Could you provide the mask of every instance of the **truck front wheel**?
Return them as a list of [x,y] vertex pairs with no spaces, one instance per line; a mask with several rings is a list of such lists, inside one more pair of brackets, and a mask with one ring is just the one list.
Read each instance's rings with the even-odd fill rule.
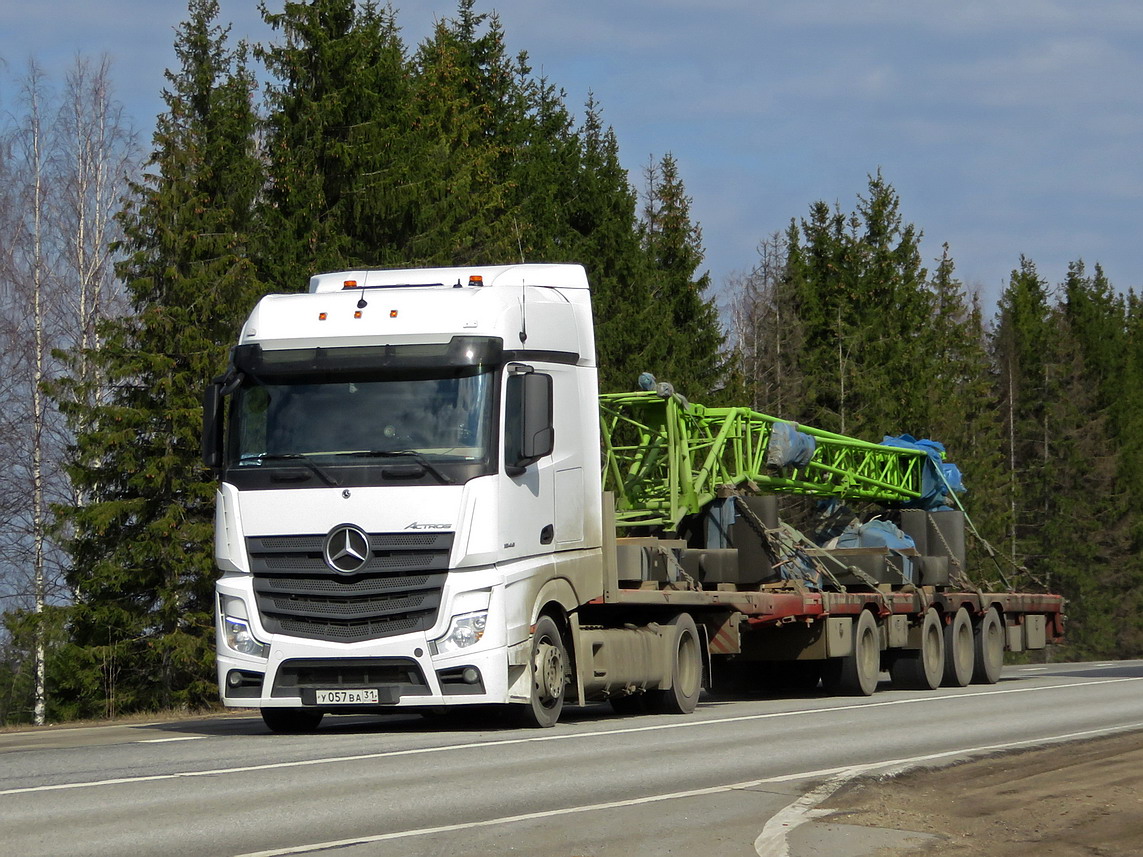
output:
[[532,639],[531,656],[529,660],[530,688],[530,699],[521,712],[522,724],[529,727],[545,728],[554,726],[560,717],[564,703],[568,672],[568,658],[565,644],[556,622],[550,616],[542,615],[538,619]]

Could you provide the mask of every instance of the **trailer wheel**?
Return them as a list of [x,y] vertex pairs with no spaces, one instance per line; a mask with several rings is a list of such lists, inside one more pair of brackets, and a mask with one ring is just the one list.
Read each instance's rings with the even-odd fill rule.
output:
[[950,687],[963,687],[969,684],[973,674],[974,662],[974,651],[972,625],[968,612],[963,606],[954,615],[951,622],[944,628],[945,642],[945,663],[942,685]]
[[826,671],[823,675],[823,682],[828,690],[835,690],[841,694],[859,696],[871,696],[876,689],[880,671],[880,643],[876,620],[869,611],[863,609],[855,624],[852,650],[850,654],[831,662],[827,662]]
[[972,681],[979,684],[994,684],[999,681],[1004,661],[1004,628],[998,612],[995,607],[990,607],[984,614],[974,630],[974,665]]
[[696,624],[690,614],[682,613],[673,618],[668,624],[673,627],[671,686],[668,690],[653,690],[646,694],[648,706],[653,711],[674,714],[689,714],[695,710],[702,688],[702,649]]
[[532,641],[529,669],[531,690],[529,702],[520,712],[522,724],[528,727],[545,728],[554,726],[558,721],[564,705],[568,659],[565,645],[556,622],[550,616],[542,615],[538,619]]
[[322,720],[324,715],[323,711],[306,708],[261,708],[261,715],[265,725],[274,733],[289,734],[298,734],[311,732],[315,730]]
[[940,686],[944,668],[944,635],[939,613],[935,608],[929,608],[923,618],[921,632],[921,645],[919,649],[899,652],[889,666],[890,675],[895,688],[933,690]]

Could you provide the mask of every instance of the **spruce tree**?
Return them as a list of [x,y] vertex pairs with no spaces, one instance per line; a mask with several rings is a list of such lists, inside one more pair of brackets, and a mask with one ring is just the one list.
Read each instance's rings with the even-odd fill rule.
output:
[[576,234],[570,223],[577,177],[583,168],[583,147],[574,127],[574,122],[564,102],[564,94],[545,78],[533,78],[525,55],[517,58],[516,70],[517,86],[522,103],[523,119],[518,125],[513,144],[514,153],[507,178],[516,219],[511,226],[519,260],[549,262],[584,262],[578,256]]
[[662,323],[649,299],[646,255],[639,241],[636,195],[619,160],[619,146],[613,130],[604,126],[599,106],[589,96],[585,117],[578,132],[582,147],[581,169],[577,173],[568,212],[572,233],[573,257],[585,265],[593,291],[592,298],[601,391],[612,392],[635,390],[641,372],[656,370],[650,365],[652,339],[660,333]]
[[955,276],[955,267],[946,243],[929,283],[932,300],[932,318],[924,335],[925,355],[918,367],[926,379],[924,394],[925,418],[914,430],[946,445],[948,460],[958,465],[964,475],[967,493],[959,497],[980,535],[989,543],[970,542],[969,573],[974,579],[1001,582],[1013,573],[1010,564],[990,560],[989,546],[1001,545],[1008,529],[1003,460],[1002,426],[994,402],[993,370],[978,295],[967,296],[963,285]]
[[1128,576],[1116,612],[1121,619],[1118,625],[1117,656],[1132,658],[1143,657],[1143,511],[1143,438],[1143,306],[1137,293],[1129,292],[1125,299],[1125,338],[1124,373],[1120,383],[1119,404],[1116,417],[1116,441],[1119,445],[1120,483],[1126,495],[1125,501],[1131,511],[1127,524],[1127,556],[1122,560]]
[[709,273],[699,271],[704,258],[700,227],[690,218],[691,198],[687,196],[676,160],[669,153],[647,172],[647,188],[642,225],[644,249],[649,259],[649,288],[654,318],[661,327],[659,335],[652,340],[655,349],[652,371],[663,380],[669,380],[679,392],[697,401],[707,402],[726,371],[722,350],[725,338],[720,326],[717,308],[713,299],[707,296],[710,285]]
[[1128,494],[1120,484],[1122,446],[1115,437],[1126,346],[1125,308],[1097,265],[1094,277],[1087,275],[1082,262],[1071,263],[1055,315],[1059,331],[1056,359],[1061,394],[1049,401],[1048,417],[1051,428],[1051,520],[1041,533],[1045,565],[1057,589],[1069,599],[1069,643],[1079,657],[1104,657],[1117,653],[1117,625],[1127,617],[1117,610],[1130,586],[1135,554],[1130,549]]
[[474,13],[472,0],[461,0],[456,19],[441,19],[414,58],[413,108],[417,119],[416,135],[418,199],[415,234],[408,248],[410,260],[424,265],[494,264],[518,260],[520,216],[509,180],[525,117],[525,100],[504,45],[504,35],[497,18]]
[[1058,392],[1052,357],[1056,344],[1047,284],[1039,275],[1033,262],[1022,255],[1019,268],[1012,271],[1008,285],[1000,298],[991,346],[997,370],[997,399],[1002,422],[1010,527],[1005,546],[1014,562],[1029,556],[1032,562],[1041,554],[1039,535],[1046,522],[1051,491],[1049,466],[1050,434],[1048,404]]
[[914,430],[924,422],[924,378],[919,369],[924,357],[924,335],[931,311],[925,271],[919,260],[919,232],[902,218],[895,190],[879,175],[869,177],[868,196],[859,198],[858,209],[849,216],[821,201],[812,205],[809,219],[792,225],[787,236],[787,276],[795,298],[803,336],[801,362],[806,374],[806,402],[800,418],[811,425],[876,440],[883,434]]
[[279,14],[261,7],[265,21],[283,36],[281,43],[260,47],[256,51],[274,82],[267,90],[266,148],[267,184],[260,206],[261,240],[256,250],[260,274],[276,291],[303,291],[314,273],[368,265],[394,264],[404,258],[404,247],[416,228],[412,218],[425,189],[415,186],[414,154],[410,152],[410,84],[404,50],[391,8],[380,9],[370,1],[359,6],[352,0],[314,0],[286,3]]
[[261,290],[249,260],[253,202],[260,187],[260,168],[254,152],[253,80],[245,64],[245,50],[227,47],[227,29],[217,25],[217,0],[192,0],[174,46],[181,68],[167,74],[166,112],[159,117],[146,173],[121,217],[128,256],[118,269],[130,301],[130,312],[100,325],[101,343],[86,355],[110,386],[109,392],[91,405],[79,380],[60,389],[63,404],[77,435],[69,472],[82,501],[74,508],[62,511],[70,529],[68,581],[76,595],[70,618],[69,673],[59,679],[75,702],[75,716],[204,703],[215,696],[212,671],[213,564],[210,550],[214,491],[212,476],[200,464],[201,391],[205,381],[220,371],[243,316]]

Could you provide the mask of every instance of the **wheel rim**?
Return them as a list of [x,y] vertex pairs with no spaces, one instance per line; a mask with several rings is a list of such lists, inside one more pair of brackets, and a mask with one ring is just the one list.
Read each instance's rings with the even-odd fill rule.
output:
[[549,638],[545,637],[537,643],[534,665],[534,681],[537,699],[544,708],[553,708],[558,702],[562,691],[564,670],[562,652],[559,646],[555,645]]

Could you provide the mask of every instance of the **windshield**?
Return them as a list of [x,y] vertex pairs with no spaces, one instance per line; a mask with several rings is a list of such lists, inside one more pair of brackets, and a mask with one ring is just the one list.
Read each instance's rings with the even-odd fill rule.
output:
[[399,377],[369,378],[359,371],[338,377],[337,373],[289,379],[247,376],[236,394],[230,411],[229,467],[238,471],[288,466],[308,468],[327,481],[342,466],[416,469],[449,482],[448,464],[486,464],[491,460],[494,372],[487,366],[404,370]]

